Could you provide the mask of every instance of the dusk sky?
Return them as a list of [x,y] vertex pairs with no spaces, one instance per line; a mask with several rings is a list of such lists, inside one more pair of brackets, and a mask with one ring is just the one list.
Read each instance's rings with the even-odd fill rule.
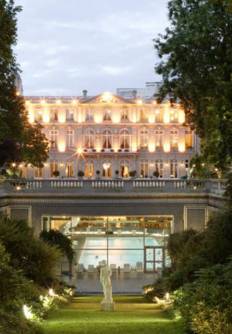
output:
[[163,33],[168,24],[167,13],[167,0],[81,0],[16,0],[16,4],[23,5],[23,11],[19,14],[18,31],[18,44],[16,48],[17,58],[23,72],[22,76],[25,95],[81,95],[82,89],[87,89],[90,95],[96,94],[105,91],[115,92],[116,88],[133,87],[143,87],[146,81],[156,81],[160,79],[154,72],[154,67],[157,61],[152,39]]

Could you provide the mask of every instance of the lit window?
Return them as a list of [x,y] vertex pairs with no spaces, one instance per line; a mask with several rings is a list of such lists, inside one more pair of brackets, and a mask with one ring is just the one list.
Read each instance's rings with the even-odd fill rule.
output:
[[56,161],[51,161],[50,164],[50,176],[52,177],[56,176],[53,174],[58,171],[58,162]]
[[177,160],[171,160],[170,163],[170,177],[177,178],[178,176],[178,165]]
[[149,173],[149,164],[147,160],[142,160],[140,164],[140,176],[144,178],[147,178]]
[[143,148],[147,148],[148,146],[148,129],[146,128],[142,128],[140,132],[140,147]]
[[129,120],[128,115],[128,109],[127,108],[123,108],[121,116],[121,121],[128,121]]
[[85,168],[85,177],[90,178],[94,176],[94,162],[92,161],[88,161],[87,163],[86,161]]
[[163,142],[163,130],[159,128],[155,131],[155,137],[156,147],[161,147]]
[[74,130],[70,128],[68,128],[67,133],[67,142],[68,148],[70,148],[74,147]]
[[73,162],[68,162],[66,165],[66,176],[69,177],[73,177],[74,175],[74,169]]
[[106,109],[104,114],[103,121],[111,121],[111,111],[108,109]]
[[103,133],[103,148],[106,149],[111,149],[112,147],[112,134],[110,130],[105,130]]
[[43,168],[39,168],[41,167],[35,169],[35,178],[42,178],[43,176]]
[[178,142],[179,134],[177,129],[172,129],[170,133],[170,137],[171,147],[173,148],[177,148],[178,146]]
[[93,129],[87,129],[85,135],[85,148],[89,149],[93,149],[95,145],[94,146],[95,133]]
[[130,145],[130,138],[129,131],[126,129],[124,129],[120,131],[120,148],[123,149],[129,149]]
[[52,130],[50,132],[50,144],[51,148],[55,149],[56,147],[57,149],[58,134],[58,130],[54,128],[52,128]]

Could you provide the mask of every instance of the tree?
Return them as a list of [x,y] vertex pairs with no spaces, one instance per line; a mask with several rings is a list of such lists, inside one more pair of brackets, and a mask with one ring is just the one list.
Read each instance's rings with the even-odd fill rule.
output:
[[14,268],[21,271],[26,278],[33,281],[36,284],[43,287],[51,286],[51,284],[55,278],[55,267],[60,258],[60,253],[57,248],[51,246],[41,240],[34,238],[32,230],[25,221],[17,221],[2,217],[0,220],[0,241],[10,256],[10,265]]
[[[20,71],[13,51],[13,48],[17,40],[17,14],[22,8],[14,5],[14,0],[0,0],[0,81],[0,146],[1,166],[5,163],[24,161],[26,163],[31,163],[35,166],[42,166],[42,163],[48,158],[48,144],[45,136],[41,131],[41,127],[39,124],[31,125],[28,121],[24,99],[17,90],[16,83],[17,76]],[[12,151],[10,150],[5,154],[9,146],[9,142],[11,142]]]
[[72,246],[72,241],[66,236],[60,232],[55,230],[51,230],[49,231],[42,231],[40,235],[40,238],[44,241],[53,246],[56,246],[67,258],[69,262],[70,268],[71,271],[72,260],[73,262],[74,252]]
[[179,100],[186,112],[188,123],[196,129],[201,138],[203,155],[207,161],[224,170],[231,164],[232,158],[232,47],[231,39],[232,33],[232,5],[231,0],[172,0],[168,3],[170,26],[165,33],[155,40],[155,46],[161,61],[156,67],[156,71],[163,76],[163,84],[159,93],[159,101],[169,94],[175,100]]

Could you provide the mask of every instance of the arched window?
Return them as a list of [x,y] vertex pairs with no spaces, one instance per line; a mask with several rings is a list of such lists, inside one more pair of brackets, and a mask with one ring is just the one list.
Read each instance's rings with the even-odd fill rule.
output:
[[124,107],[122,110],[121,117],[121,121],[128,121],[129,120],[128,113],[128,109]]
[[130,135],[128,130],[126,129],[122,129],[120,132],[120,148],[123,149],[129,149],[130,147]]
[[147,148],[148,146],[148,129],[144,127],[144,128],[141,129],[140,134],[140,147],[143,148]]
[[110,109],[106,109],[104,112],[103,122],[104,121],[111,121],[111,110]]
[[126,178],[128,178],[130,176],[129,173],[130,172],[129,169],[129,161],[125,160],[124,160],[120,162],[120,176]]
[[106,149],[111,149],[112,147],[112,134],[110,130],[105,130],[103,133],[103,148]]
[[85,135],[85,148],[89,149],[93,149],[94,147],[94,142],[95,133],[93,129],[87,129]]
[[93,117],[93,110],[88,108],[87,110],[86,108],[85,114],[86,118],[85,116],[86,122],[92,122],[94,118]]
[[58,132],[58,130],[57,129],[53,127],[50,131],[50,142],[51,148],[57,148]]
[[92,161],[87,161],[85,164],[85,177],[90,178],[94,176],[94,162]]

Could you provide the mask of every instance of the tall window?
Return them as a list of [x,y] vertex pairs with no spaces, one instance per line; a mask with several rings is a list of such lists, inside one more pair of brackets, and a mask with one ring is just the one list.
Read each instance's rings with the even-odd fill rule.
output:
[[120,176],[126,178],[130,177],[129,176],[129,161],[125,160],[126,161],[121,161],[120,166]]
[[122,110],[121,119],[121,121],[128,121],[129,120],[128,113],[128,109],[124,107]]
[[104,114],[103,121],[111,121],[111,110],[107,109],[104,111]]
[[106,149],[111,149],[112,147],[112,134],[110,130],[105,130],[103,133],[103,148]]
[[87,163],[86,161],[85,168],[85,177],[90,178],[94,176],[94,162],[92,161],[88,161]]
[[94,118],[93,115],[93,110],[91,109],[86,109],[86,118],[85,116],[86,122],[92,122]]
[[148,129],[146,128],[142,128],[140,132],[140,147],[143,148],[147,148],[148,146]]
[[68,162],[66,165],[66,176],[69,177],[73,177],[74,175],[74,167],[73,162]]
[[164,177],[163,176],[163,161],[161,160],[156,160],[155,163],[155,171],[157,171],[159,175],[160,178]]
[[67,144],[68,148],[70,148],[74,147],[74,130],[72,128],[68,128],[67,133]]
[[51,121],[54,122],[58,121],[58,111],[55,109],[54,108],[51,112]]
[[41,167],[35,169],[35,178],[42,178],[43,176],[43,168],[39,168]]
[[147,160],[142,160],[140,164],[140,176],[146,178],[148,177],[149,171],[149,165]]
[[50,131],[50,144],[52,149],[57,148],[58,134],[58,130],[56,128],[52,128]]
[[58,171],[58,162],[56,161],[51,161],[50,164],[50,176],[53,177],[54,177],[54,172]]
[[156,147],[162,147],[163,139],[163,130],[160,128],[158,128],[155,132],[155,137]]
[[93,149],[95,145],[94,146],[94,141],[95,133],[93,129],[87,129],[85,135],[85,148],[89,149]]
[[129,149],[130,145],[130,138],[129,131],[126,129],[122,129],[120,132],[120,148],[123,149]]
[[192,148],[193,146],[193,135],[191,130],[186,130],[185,133],[185,139],[186,147],[188,148]]
[[74,119],[74,111],[71,109],[67,109],[66,112],[66,120],[69,121],[73,121]]
[[178,165],[177,160],[171,160],[170,165],[170,177],[178,178],[176,177],[178,177]]
[[171,128],[170,134],[170,138],[171,146],[172,148],[176,148],[178,147],[178,143],[179,133],[177,129],[173,128],[172,130]]

